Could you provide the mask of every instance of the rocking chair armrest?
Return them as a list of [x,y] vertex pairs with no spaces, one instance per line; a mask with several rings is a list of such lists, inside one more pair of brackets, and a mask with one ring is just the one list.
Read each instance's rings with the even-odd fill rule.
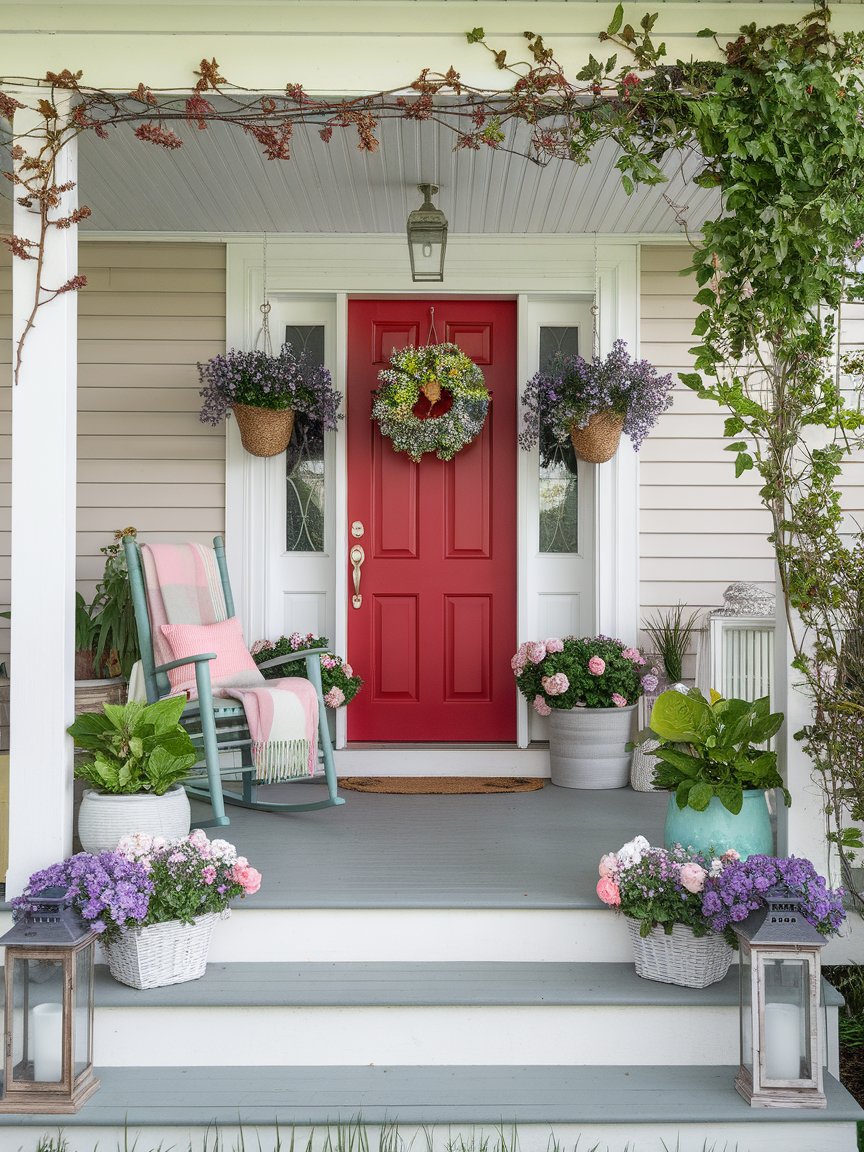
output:
[[154,667],[154,673],[165,672],[189,664],[196,664],[204,662],[208,662],[217,658],[216,653],[206,653],[185,657]]
[[268,669],[272,667],[278,667],[282,665],[304,659],[308,656],[311,656],[327,654],[328,650],[324,648],[318,649],[306,649],[287,655],[276,657],[258,664],[258,669]]

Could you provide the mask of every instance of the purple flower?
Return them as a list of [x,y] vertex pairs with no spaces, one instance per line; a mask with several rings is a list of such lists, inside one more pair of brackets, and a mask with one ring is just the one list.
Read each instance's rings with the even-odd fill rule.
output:
[[562,443],[568,441],[571,426],[585,427],[593,414],[611,409],[624,417],[623,430],[637,451],[649,431],[672,402],[671,394],[673,383],[671,374],[660,376],[647,360],[636,361],[629,358],[625,341],[618,339],[607,357],[589,362],[579,356],[561,356],[554,359],[548,371],[536,374],[527,384],[522,396],[523,429],[519,437],[522,448],[531,449],[540,438],[541,426],[549,431],[553,440]]
[[842,889],[829,890],[825,879],[817,874],[810,860],[795,857],[783,858],[755,855],[745,860],[731,860],[719,875],[709,877],[703,897],[703,911],[715,932],[725,932],[734,923],[740,923],[753,911],[765,906],[765,896],[769,891],[778,890],[802,898],[801,913],[821,934],[828,935],[838,931],[845,917]]

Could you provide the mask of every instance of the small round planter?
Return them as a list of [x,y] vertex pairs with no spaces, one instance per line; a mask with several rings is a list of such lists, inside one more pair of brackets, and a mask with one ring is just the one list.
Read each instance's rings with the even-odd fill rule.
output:
[[191,811],[188,798],[182,786],[176,785],[161,796],[149,794],[115,795],[88,789],[84,791],[78,817],[78,835],[84,850],[91,853],[113,850],[124,835],[141,832],[154,836],[163,836],[167,839],[178,839],[188,834],[191,826]]
[[667,935],[662,927],[655,926],[646,937],[640,936],[640,923],[628,916],[627,923],[634,954],[635,972],[642,978],[689,987],[703,988],[725,978],[733,958],[733,952],[722,936],[712,933],[696,938],[689,926],[674,924],[671,933]]
[[551,780],[556,786],[585,789],[615,789],[627,786],[630,779],[632,755],[625,747],[631,739],[636,704],[623,708],[595,709],[587,708],[553,709],[548,717],[549,730]]
[[678,809],[674,793],[670,794],[664,830],[664,846],[670,848],[677,843],[700,852],[718,854],[734,848],[744,860],[751,855],[771,855],[773,851],[773,835],[765,792],[761,790],[744,790],[742,811],[736,815],[728,811],[717,797],[713,797],[704,811],[699,812],[689,807]]
[[116,940],[103,946],[111,975],[117,981],[137,989],[160,987],[198,979],[205,974],[211,938],[219,913],[213,912],[199,917],[189,924],[176,920],[169,921],[127,931]]
[[287,449],[292,435],[294,423],[294,411],[290,409],[270,409],[236,403],[231,407],[240,432],[241,442],[245,450],[254,456],[267,457],[278,455]]
[[611,459],[617,451],[623,428],[624,416],[610,409],[594,413],[589,419],[587,425],[581,428],[574,424],[571,428],[571,440],[576,456],[588,463],[603,463]]

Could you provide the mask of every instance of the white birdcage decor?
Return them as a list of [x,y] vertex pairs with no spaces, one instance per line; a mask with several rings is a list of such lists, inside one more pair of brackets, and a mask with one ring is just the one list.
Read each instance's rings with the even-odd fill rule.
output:
[[96,932],[83,924],[74,910],[66,905],[63,888],[45,889],[0,940],[5,947],[5,1034],[4,1079],[0,1113],[75,1113],[100,1085],[93,1073],[93,987]]
[[735,1084],[737,1091],[754,1107],[825,1108],[820,1000],[820,952],[826,940],[802,915],[800,899],[776,890],[765,894],[766,905],[733,927],[740,944],[739,974],[740,1000],[740,1065]]

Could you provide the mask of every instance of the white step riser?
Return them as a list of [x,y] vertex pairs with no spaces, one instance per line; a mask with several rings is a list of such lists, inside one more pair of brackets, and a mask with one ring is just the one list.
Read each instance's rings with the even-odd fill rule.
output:
[[[617,1124],[581,1126],[523,1124],[518,1127],[518,1152],[551,1152],[553,1137],[564,1150],[595,1152],[815,1152],[853,1152],[857,1149],[855,1124],[846,1122],[831,1124],[807,1122],[805,1111],[800,1121],[727,1124]],[[153,1126],[148,1128],[113,1126],[69,1127],[60,1116],[50,1135],[61,1129],[67,1152],[93,1152],[94,1148],[136,1148],[141,1152],[153,1149],[187,1149],[191,1152],[204,1152],[215,1147],[216,1138],[224,1149],[251,1148],[265,1152],[288,1148],[293,1134],[293,1148],[305,1152],[311,1133],[313,1152],[328,1152],[337,1146],[337,1128],[330,1130],[331,1145],[326,1145],[327,1131],[323,1125],[313,1129],[286,1126],[220,1127]],[[398,1125],[402,1148],[417,1152],[445,1152],[462,1147],[480,1151],[488,1137],[488,1147],[494,1149],[502,1131],[509,1148],[514,1144],[512,1127],[455,1123],[426,1127]],[[8,1128],[0,1130],[0,1152],[36,1152],[40,1137],[46,1135],[39,1129]],[[367,1129],[369,1149],[379,1148],[378,1129],[370,1124]]]
[[[412,961],[563,962],[633,962],[632,950],[624,917],[605,909],[356,909],[253,909],[240,907],[216,925],[209,955],[210,962],[408,962]],[[842,937],[832,938],[822,952],[822,964],[864,963],[864,922],[856,918],[847,923]],[[0,934],[12,926],[10,913],[0,913]]]
[[431,909],[236,910],[229,919],[216,925],[209,959],[218,962],[302,962],[441,961],[632,962],[632,951],[624,918],[602,909],[589,910]]
[[704,1060],[707,1046],[716,1062],[733,1065],[738,1061],[738,1009],[709,1006],[675,1009],[675,1028],[670,1028],[668,1006],[552,1006],[547,1007],[503,1006],[367,1007],[97,1008],[94,1043],[100,1066],[337,1065],[548,1065],[617,1065],[626,1053],[627,1064],[686,1065]]

